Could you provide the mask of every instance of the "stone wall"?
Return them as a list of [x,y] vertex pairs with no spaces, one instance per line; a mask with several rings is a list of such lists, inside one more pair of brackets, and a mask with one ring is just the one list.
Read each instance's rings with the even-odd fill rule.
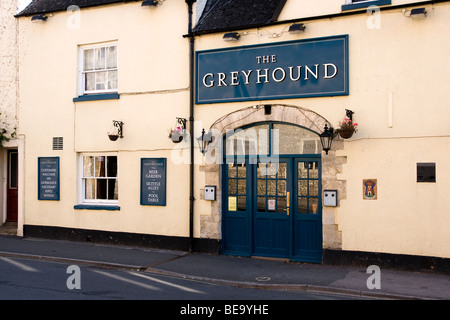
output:
[[[229,114],[216,121],[210,128],[225,135],[226,130],[239,128],[243,126],[255,123],[267,121],[278,121],[295,124],[311,130],[319,134],[323,131],[325,124],[330,122],[318,114],[310,110],[294,106],[280,105],[272,105],[271,114],[266,116],[263,105],[242,109]],[[220,164],[214,163],[201,166],[200,170],[205,173],[205,184],[218,186],[216,192],[216,201],[211,201],[211,215],[200,215],[200,232],[201,238],[221,239],[222,192]],[[338,180],[336,175],[342,172],[342,166],[346,161],[345,157],[336,156],[336,150],[343,149],[343,140],[335,140],[328,155],[322,154],[322,189],[338,189],[338,200],[345,199],[346,195],[346,185],[345,181]],[[342,244],[341,233],[336,222],[336,209],[329,207],[323,207],[323,247],[330,249],[342,249]]]
[[0,114],[0,127],[7,129],[7,135],[15,131],[17,124],[17,65],[17,43],[16,38],[17,32],[17,23],[14,15],[16,14],[17,6],[17,0],[1,0],[0,5]]

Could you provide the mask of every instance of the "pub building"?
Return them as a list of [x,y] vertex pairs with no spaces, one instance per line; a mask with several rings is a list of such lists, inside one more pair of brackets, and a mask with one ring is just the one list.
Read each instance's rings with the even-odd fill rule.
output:
[[448,269],[450,254],[450,218],[445,198],[450,186],[450,120],[449,65],[450,1],[372,0],[327,0],[314,2],[303,0],[193,0],[117,1],[111,0],[65,1],[35,0],[18,15],[19,115],[18,137],[24,141],[18,157],[24,162],[19,173],[24,182],[19,190],[18,235],[122,244],[250,257],[259,256],[314,263],[340,263],[370,261],[379,265],[406,265],[437,270]]

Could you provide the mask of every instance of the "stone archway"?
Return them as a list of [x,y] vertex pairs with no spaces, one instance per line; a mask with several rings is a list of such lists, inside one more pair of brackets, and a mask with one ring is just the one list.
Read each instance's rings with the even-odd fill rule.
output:
[[[283,122],[298,125],[320,134],[323,130],[324,126],[329,123],[324,117],[311,110],[295,106],[277,104],[271,106],[270,114],[266,113],[264,105],[257,105],[235,111],[224,116],[213,123],[210,128],[224,135],[227,130],[239,128],[248,125],[260,122]],[[221,177],[221,165],[217,163],[201,165],[199,170],[205,172],[205,185],[216,185],[216,201],[212,201],[210,215],[200,215],[200,238],[221,239],[222,194]],[[336,156],[336,150],[343,149],[343,141],[336,138],[333,142],[332,148],[326,156],[324,152],[322,154],[322,183],[323,189],[338,189],[338,200],[346,199],[346,181],[336,179],[338,174],[342,172],[342,166],[346,161],[346,157],[342,157]],[[341,231],[339,231],[336,219],[336,208],[323,207],[323,249],[342,249]]]

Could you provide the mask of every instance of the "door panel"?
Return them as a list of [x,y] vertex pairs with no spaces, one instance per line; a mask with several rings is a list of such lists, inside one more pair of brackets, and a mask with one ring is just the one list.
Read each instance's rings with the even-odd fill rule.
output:
[[17,222],[18,218],[18,155],[17,151],[13,150],[8,150],[8,166],[7,189],[7,221]]
[[223,228],[222,226],[223,238],[222,249],[224,253],[249,256],[251,253],[251,229],[250,209],[247,195],[248,191],[248,165],[245,163],[228,163],[223,166],[223,182],[224,188],[223,217]]
[[294,178],[296,182],[294,185],[293,226],[293,247],[292,258],[293,260],[309,262],[322,262],[322,224],[321,183],[321,174],[320,159],[312,158],[294,158]]
[[253,220],[254,227],[253,232],[253,254],[265,256],[288,257],[289,255],[290,242],[289,203],[287,201],[290,183],[288,179],[288,173],[290,169],[289,159],[281,159],[276,163],[260,161],[253,172],[256,177],[256,181],[255,194],[257,195]]

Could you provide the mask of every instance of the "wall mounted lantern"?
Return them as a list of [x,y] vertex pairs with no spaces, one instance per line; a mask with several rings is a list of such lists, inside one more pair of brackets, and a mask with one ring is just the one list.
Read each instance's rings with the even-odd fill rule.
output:
[[43,22],[47,20],[48,18],[49,17],[44,14],[40,14],[38,15],[34,15],[31,19],[32,22]]
[[197,139],[201,153],[204,154],[206,153],[206,150],[209,143],[212,142],[212,134],[210,131],[207,133],[205,133],[205,129],[202,129],[202,135],[199,137]]
[[146,7],[157,6],[158,4],[162,4],[164,0],[146,0],[144,1],[143,1],[141,5],[142,7]]
[[305,26],[303,23],[298,23],[300,24],[292,24],[289,28],[288,32],[291,34],[298,34],[303,33],[306,27]]
[[107,133],[110,140],[112,141],[116,141],[119,137],[122,138],[123,138],[123,122],[114,120],[113,121],[112,131],[111,129],[110,132]]
[[240,38],[240,34],[236,32],[229,32],[231,33],[227,33],[223,36],[223,40],[226,41],[238,41]]
[[331,148],[331,146],[334,134],[334,130],[332,127],[328,128],[327,124],[325,124],[324,131],[319,135],[323,150],[325,151],[328,156],[328,152]]
[[410,11],[410,13],[409,17],[414,18],[425,18],[427,14],[426,8],[415,8]]

